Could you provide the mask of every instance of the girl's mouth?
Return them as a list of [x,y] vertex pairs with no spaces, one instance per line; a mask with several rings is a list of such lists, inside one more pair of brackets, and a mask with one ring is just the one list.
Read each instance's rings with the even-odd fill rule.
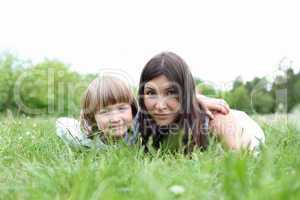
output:
[[124,124],[118,124],[116,125],[111,125],[110,128],[114,129],[118,129],[124,127]]

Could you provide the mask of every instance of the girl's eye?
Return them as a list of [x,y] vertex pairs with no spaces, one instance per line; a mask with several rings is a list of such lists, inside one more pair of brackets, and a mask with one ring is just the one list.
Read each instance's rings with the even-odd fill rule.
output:
[[106,114],[110,111],[107,109],[102,109],[97,113],[102,114]]
[[118,110],[122,111],[126,111],[128,108],[128,106],[123,106],[118,108],[120,109]]

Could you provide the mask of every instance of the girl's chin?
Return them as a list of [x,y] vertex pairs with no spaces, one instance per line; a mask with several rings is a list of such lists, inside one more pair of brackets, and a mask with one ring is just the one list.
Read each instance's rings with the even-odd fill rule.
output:
[[113,128],[107,131],[107,133],[109,136],[116,137],[123,137],[126,133],[127,128],[123,127],[119,127],[121,128],[117,128],[115,129]]

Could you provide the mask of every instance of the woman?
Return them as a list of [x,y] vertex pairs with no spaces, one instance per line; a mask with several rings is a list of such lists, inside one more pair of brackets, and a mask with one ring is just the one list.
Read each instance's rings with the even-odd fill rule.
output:
[[[154,147],[158,148],[171,138],[176,138],[175,141],[181,140],[186,150],[190,151],[195,147],[202,149],[206,149],[208,145],[208,136],[209,132],[221,140],[225,145],[231,149],[249,148],[251,150],[258,147],[260,143],[257,139],[257,136],[263,143],[264,139],[263,133],[257,124],[243,112],[231,110],[227,115],[214,114],[214,119],[209,122],[209,117],[204,111],[202,106],[197,103],[194,80],[188,67],[184,60],[177,55],[171,52],[164,52],[153,57],[145,66],[141,74],[139,92],[138,90],[140,110],[137,116],[137,128],[141,135],[143,145],[147,146],[150,137],[152,138]],[[253,131],[249,124],[256,125]],[[239,120],[239,116],[243,116],[242,120]]]

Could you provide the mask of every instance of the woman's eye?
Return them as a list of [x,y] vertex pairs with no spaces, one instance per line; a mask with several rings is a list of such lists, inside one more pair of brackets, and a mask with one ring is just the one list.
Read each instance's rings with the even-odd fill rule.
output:
[[176,95],[176,92],[173,90],[168,90],[167,93],[167,95]]
[[146,95],[155,95],[155,92],[151,91],[146,91]]

